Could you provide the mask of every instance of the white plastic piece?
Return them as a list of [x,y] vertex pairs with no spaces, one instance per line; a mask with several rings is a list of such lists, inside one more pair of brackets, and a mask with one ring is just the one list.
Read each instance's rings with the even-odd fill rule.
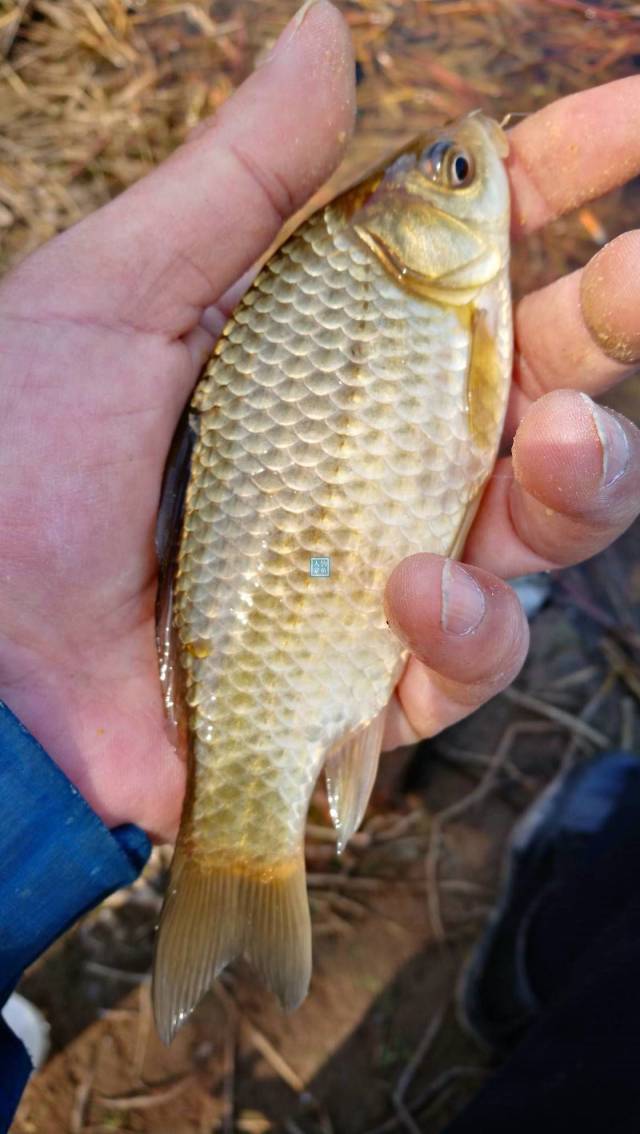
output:
[[18,993],[14,992],[4,1006],[1,1013],[8,1026],[24,1045],[36,1070],[42,1067],[47,1057],[50,1046],[50,1026],[41,1012],[29,1001]]

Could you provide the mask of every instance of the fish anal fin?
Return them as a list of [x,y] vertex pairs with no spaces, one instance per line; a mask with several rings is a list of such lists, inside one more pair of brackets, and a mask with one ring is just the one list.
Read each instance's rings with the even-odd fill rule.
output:
[[330,752],[325,763],[325,774],[330,814],[336,831],[338,853],[342,852],[353,834],[362,822],[375,780],[378,766],[386,712],[386,708],[370,721],[349,734],[340,745]]
[[247,865],[202,865],[183,846],[177,846],[156,942],[153,975],[153,1004],[159,1036],[167,1045],[226,966],[238,957],[246,959],[279,1000],[285,1012],[294,1010],[307,995],[311,972],[311,930],[302,849],[296,859],[269,869]]

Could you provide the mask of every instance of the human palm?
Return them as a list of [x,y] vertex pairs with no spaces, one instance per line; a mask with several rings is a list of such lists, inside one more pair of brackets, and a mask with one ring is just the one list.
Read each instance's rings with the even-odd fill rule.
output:
[[[0,439],[0,696],[34,734],[108,824],[135,821],[160,838],[174,836],[183,794],[184,767],[166,732],[155,650],[154,611],[157,580],[153,537],[164,463],[178,417],[230,304],[235,283],[271,242],[284,218],[307,198],[336,164],[352,125],[354,96],[349,38],[344,23],[327,0],[321,0],[285,30],[273,55],[216,117],[153,174],[32,256],[0,288]],[[514,677],[527,649],[526,621],[503,577],[585,558],[608,543],[634,518],[638,485],[638,433],[628,422],[595,408],[579,391],[595,394],[624,376],[640,354],[640,325],[630,298],[638,234],[628,234],[602,252],[592,266],[524,299],[515,317],[519,351],[506,440],[515,435],[513,456],[500,461],[466,547],[464,570],[430,555],[416,556],[396,568],[387,590],[388,617],[414,654],[390,707],[386,747],[431,734],[475,708]],[[557,103],[514,129],[510,162],[516,231],[531,230],[570,206],[640,172],[640,143],[631,128],[640,80],[631,79]]]

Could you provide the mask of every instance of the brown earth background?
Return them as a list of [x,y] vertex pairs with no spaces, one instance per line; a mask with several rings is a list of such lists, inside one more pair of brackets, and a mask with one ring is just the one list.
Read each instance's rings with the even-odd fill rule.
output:
[[[149,1005],[149,972],[153,936],[169,854],[158,848],[142,879],[83,919],[26,974],[20,990],[42,1008],[52,1027],[49,1063],[31,1080],[14,1125],[15,1134],[213,1134],[368,1134],[403,1131],[437,1134],[486,1078],[493,1061],[462,1030],[455,1000],[461,970],[492,906],[505,841],[516,818],[558,769],[609,747],[639,745],[640,647],[640,528],[635,527],[611,549],[583,567],[553,576],[548,603],[534,621],[532,654],[515,686],[473,717],[415,751],[386,756],[378,789],[363,829],[341,860],[336,859],[322,792],[313,799],[308,832],[309,887],[314,923],[315,970],[311,994],[299,1013],[285,1019],[248,973],[236,968],[209,997],[168,1050],[154,1034]],[[215,112],[270,45],[296,6],[289,0],[1,0],[0,5],[0,271],[116,194],[166,156],[201,118]],[[564,94],[636,71],[640,59],[640,4],[570,0],[344,0],[338,3],[352,29],[358,63],[358,128],[338,184],[416,130],[480,105],[495,116],[531,111]],[[520,294],[584,263],[603,241],[640,222],[640,191],[636,182],[549,228],[514,250],[514,290]],[[639,387],[635,377],[614,395],[616,406],[640,421]]]

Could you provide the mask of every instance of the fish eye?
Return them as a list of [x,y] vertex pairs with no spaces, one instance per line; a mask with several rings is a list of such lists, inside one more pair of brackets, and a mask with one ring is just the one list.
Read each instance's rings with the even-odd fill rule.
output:
[[432,181],[443,184],[452,189],[463,188],[469,185],[475,175],[475,164],[472,156],[467,150],[455,145],[451,139],[441,139],[430,146],[420,158],[420,167],[423,173]]
[[447,157],[447,180],[451,188],[461,188],[467,186],[473,179],[475,172],[475,167],[471,154],[460,148],[450,151]]

